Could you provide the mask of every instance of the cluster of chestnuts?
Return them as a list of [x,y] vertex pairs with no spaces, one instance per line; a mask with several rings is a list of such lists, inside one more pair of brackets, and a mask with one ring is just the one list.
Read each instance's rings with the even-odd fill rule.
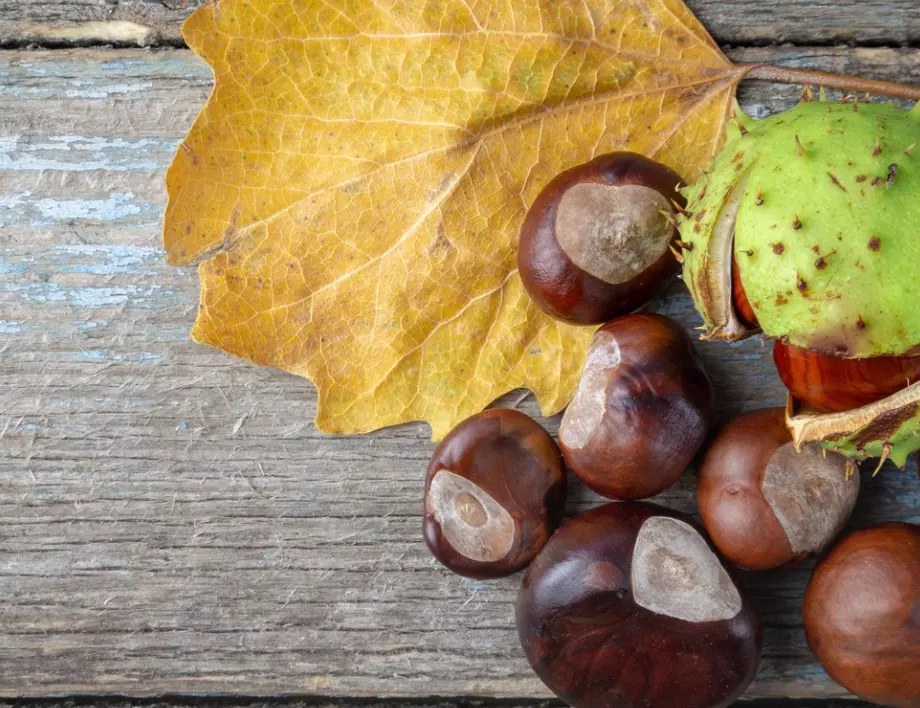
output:
[[[533,204],[521,231],[519,263],[522,280],[536,304],[553,316],[582,325],[598,325],[577,390],[562,419],[557,442],[534,420],[515,410],[490,409],[461,423],[437,446],[427,471],[423,532],[432,554],[451,571],[474,578],[494,578],[525,570],[516,608],[519,637],[531,666],[553,693],[578,708],[673,706],[703,708],[726,705],[742,694],[756,673],[763,638],[758,613],[731,568],[763,570],[787,567],[825,550],[842,531],[859,495],[859,476],[844,456],[811,444],[795,446],[783,409],[758,410],[731,421],[712,437],[713,388],[692,340],[680,325],[661,315],[637,312],[677,270],[675,214],[684,208],[678,174],[640,155],[616,152],[566,172],[551,182]],[[849,534],[820,562],[808,588],[804,610],[808,643],[832,677],[863,698],[893,705],[920,705],[920,527],[895,523]],[[815,366],[837,365],[801,357],[794,347],[777,344],[777,360],[792,393],[816,406],[862,402],[859,390],[827,391],[825,402],[808,393]],[[702,525],[667,508],[640,501],[672,486],[708,443],[698,466],[697,498]],[[560,524],[564,511],[567,469],[597,494],[616,500]],[[737,311],[744,313],[743,289],[735,292]]]

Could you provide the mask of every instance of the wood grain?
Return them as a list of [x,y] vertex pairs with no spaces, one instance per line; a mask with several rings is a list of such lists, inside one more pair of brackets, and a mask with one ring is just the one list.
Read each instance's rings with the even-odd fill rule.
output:
[[[187,341],[198,298],[196,274],[166,266],[159,243],[164,169],[211,87],[208,68],[186,51],[86,50],[0,53],[0,364],[0,696],[123,693],[309,693],[331,695],[548,697],[521,657],[512,620],[517,578],[488,583],[468,581],[443,571],[428,555],[419,532],[424,469],[433,447],[424,426],[407,426],[359,438],[326,438],[312,427],[316,399],[309,384],[276,371],[259,369]],[[788,572],[747,577],[766,620],[766,651],[752,696],[844,696],[810,658],[800,625],[800,602],[810,565]],[[720,418],[784,400],[764,344],[753,341],[702,346],[720,394]],[[918,83],[920,50],[764,49],[733,52],[737,61],[771,61]],[[875,480],[867,480],[853,525],[893,519],[919,521],[920,486],[915,462],[907,473],[888,469]],[[742,90],[742,105],[757,116],[793,105],[799,90],[751,82]],[[682,288],[676,286],[656,308],[693,327],[699,322]],[[693,511],[693,477],[689,474],[660,501],[686,511]],[[575,484],[570,514],[594,505],[597,499]],[[536,414],[532,399],[513,394],[505,402]]]
[[[720,44],[761,45],[788,42],[811,45],[846,44],[901,47],[914,46],[920,41],[920,3],[912,0],[712,0],[685,0]],[[102,44],[160,46],[182,46],[180,24],[203,0],[29,0],[0,0],[0,46],[65,46]],[[141,29],[132,33],[124,26],[105,27],[103,23],[131,23]]]
[[[515,698],[505,699],[458,696],[447,698],[395,699],[373,698],[333,698],[321,696],[299,696],[255,697],[224,695],[194,696],[176,695],[151,698],[126,698],[122,696],[18,699],[8,701],[0,699],[0,708],[563,708],[567,704],[554,699]],[[871,704],[858,700],[798,699],[777,700],[771,699],[744,701],[744,708],[868,708]]]

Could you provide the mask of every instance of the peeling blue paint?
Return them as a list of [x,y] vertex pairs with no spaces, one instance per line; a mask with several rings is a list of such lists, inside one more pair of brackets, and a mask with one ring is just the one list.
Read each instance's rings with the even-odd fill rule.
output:
[[9,335],[22,333],[23,321],[10,321],[0,320],[0,335]]
[[9,274],[24,273],[27,271],[27,267],[23,265],[17,265],[10,263],[0,262],[0,275]]
[[101,328],[107,327],[109,323],[104,320],[93,321],[77,320],[76,323],[78,330],[82,333],[86,333]]
[[104,199],[70,199],[36,198],[32,192],[21,191],[0,195],[0,227],[19,225],[35,227],[79,223],[132,223],[138,226],[158,225],[162,216],[162,205],[139,200],[133,192],[114,192]]
[[40,171],[51,170],[69,172],[84,172],[98,170],[117,172],[162,170],[168,166],[181,139],[175,138],[156,139],[150,138],[135,139],[118,137],[88,137],[72,135],[35,137],[29,136],[0,136],[0,170],[11,171]]
[[[56,268],[60,272],[65,272],[104,275],[125,274],[148,275],[156,275],[161,272],[165,257],[165,253],[161,248],[126,245],[63,245],[53,249],[52,258],[67,263]],[[80,256],[96,260],[96,262],[86,263],[75,263]],[[136,267],[142,265],[157,266],[160,270],[151,268],[145,269]]]
[[[50,352],[43,356],[46,361],[63,362],[103,361],[125,363],[135,363],[155,361],[163,359],[164,355],[148,352],[140,352],[120,353],[98,349],[91,350],[81,350],[69,352]],[[138,402],[139,407],[147,407],[147,402]]]
[[129,304],[136,306],[153,297],[161,295],[174,295],[175,291],[165,290],[160,286],[154,285],[144,287],[134,286],[68,287],[53,283],[29,283],[27,284],[6,284],[0,287],[5,292],[18,293],[22,300],[41,303],[67,303],[76,307],[95,308]]

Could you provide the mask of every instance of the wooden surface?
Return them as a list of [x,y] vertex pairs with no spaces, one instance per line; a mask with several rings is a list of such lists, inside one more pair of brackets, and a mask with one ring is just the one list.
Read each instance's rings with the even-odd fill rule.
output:
[[[694,11],[719,43],[757,45],[790,42],[809,45],[850,44],[906,47],[920,42],[920,4],[915,0],[686,0],[686,4]],[[41,44],[108,43],[135,45],[181,44],[180,24],[191,10],[204,2],[197,0],[0,0],[0,46],[21,46],[36,42]],[[135,27],[105,27],[97,24],[81,26],[85,23],[129,23]]]
[[[159,241],[164,169],[211,87],[209,69],[187,51],[95,48],[49,51],[18,49],[0,53],[0,457],[0,696],[87,694],[225,693],[411,697],[462,695],[517,697],[524,705],[549,695],[528,669],[517,644],[512,605],[519,577],[485,584],[452,576],[430,559],[420,536],[423,472],[433,447],[426,427],[408,426],[358,438],[326,438],[312,427],[316,401],[310,384],[275,371],[261,370],[187,340],[198,298],[196,273],[165,266]],[[789,572],[747,576],[767,626],[764,661],[749,696],[844,696],[811,659],[800,626],[800,602],[810,565]],[[731,50],[738,61],[766,61],[920,83],[920,50],[885,48],[764,47]],[[784,400],[766,348],[755,339],[739,345],[702,346],[720,393],[720,418]],[[893,519],[919,521],[920,486],[914,461],[906,473],[890,469],[865,484],[853,525]],[[894,44],[918,29],[918,22],[891,22],[891,16],[916,20],[915,2],[870,3],[835,2],[853,36]],[[53,5],[55,21],[77,21],[111,5],[99,2],[0,2],[0,30]],[[743,86],[742,105],[757,117],[794,105],[798,89],[751,82]],[[185,10],[169,11],[163,3],[121,2],[113,13],[142,11],[173,29]],[[658,308],[692,327],[699,322],[680,286]],[[695,508],[690,473],[660,501],[688,512]],[[819,11],[820,3],[760,3],[763,17]],[[741,28],[755,3],[723,1],[727,26]],[[568,512],[577,513],[598,500],[575,484]],[[533,400],[516,393],[505,400],[535,414]]]

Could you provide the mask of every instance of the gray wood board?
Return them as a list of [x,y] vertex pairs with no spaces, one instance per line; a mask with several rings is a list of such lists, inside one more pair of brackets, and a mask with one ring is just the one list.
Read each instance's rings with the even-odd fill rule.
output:
[[[432,448],[427,427],[413,424],[362,437],[327,437],[314,430],[315,396],[310,383],[274,370],[260,369],[187,340],[198,302],[196,273],[166,266],[159,242],[164,169],[211,88],[210,70],[188,51],[83,50],[0,54],[0,365],[0,695],[214,693],[430,696],[548,697],[521,655],[512,621],[517,577],[485,584],[452,576],[433,561],[421,541],[420,517],[423,474]],[[787,572],[746,577],[767,624],[765,654],[750,696],[844,696],[810,657],[800,624],[800,604],[810,565]],[[784,401],[766,345],[751,339],[739,345],[711,344],[702,347],[720,394],[720,418]],[[919,83],[920,50],[854,49],[762,50],[734,51],[737,61],[770,61]],[[890,469],[866,483],[853,525],[896,519],[919,521],[920,486],[914,462],[907,473]],[[751,82],[742,88],[741,103],[758,116],[794,105],[798,88]],[[690,327],[699,323],[687,296],[677,285],[657,307]],[[659,501],[686,511],[694,511],[693,476],[689,473]],[[573,482],[569,514],[594,505],[598,499]],[[530,397],[519,407],[537,413]],[[555,432],[557,419],[543,421]]]
[[[183,695],[138,699],[130,699],[120,696],[98,697],[93,696],[0,700],[0,708],[564,708],[566,704],[556,699],[510,698],[481,698],[460,696],[448,698],[434,697],[417,699],[347,698],[332,698],[320,696],[245,697],[221,695],[200,697]],[[853,699],[761,699],[741,701],[739,708],[867,708],[873,704]]]
[[[920,4],[914,0],[698,0],[687,0],[687,5],[697,14],[719,43],[741,45],[789,42],[809,45],[842,43],[862,45],[910,46],[920,41]],[[102,43],[162,45],[181,45],[180,24],[203,0],[0,0],[0,45],[15,46],[32,43],[43,45],[67,45]],[[87,22],[98,23],[120,22],[137,24],[141,30],[132,33],[125,27],[80,26]]]

